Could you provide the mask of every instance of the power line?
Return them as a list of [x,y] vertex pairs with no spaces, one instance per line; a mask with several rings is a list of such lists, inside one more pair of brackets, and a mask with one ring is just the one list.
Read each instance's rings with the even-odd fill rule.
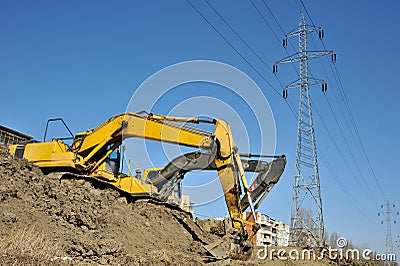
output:
[[300,14],[302,11],[302,10],[297,0],[293,0],[297,6],[298,8]]
[[357,169],[360,174],[361,178],[363,181],[368,191],[375,202],[377,202],[374,196],[373,197],[373,193],[366,181],[360,169],[350,146],[347,141],[343,131],[342,130],[339,124],[338,120],[328,99],[325,94],[325,98],[330,110],[339,129],[340,133],[349,152]]
[[[346,119],[346,116],[341,105],[339,105],[339,109],[343,117],[348,130],[351,134],[351,137],[355,138],[351,129],[348,122],[348,119]],[[332,65],[336,68],[336,64],[331,64],[330,60],[328,58],[324,58],[328,61],[328,64],[330,67],[331,72],[335,80],[336,85],[339,86],[338,78],[336,76],[333,70],[333,69]],[[329,76],[326,69],[324,64],[322,62],[322,58],[319,58],[322,68],[325,74],[329,81]],[[337,102],[339,102],[339,100],[336,93],[336,90],[332,90],[333,92],[333,94]],[[313,43],[316,48],[316,46],[313,36],[311,36],[311,40]],[[320,39],[323,45],[323,47],[326,51],[326,47],[323,41],[323,38],[322,40]],[[340,89],[339,92],[340,93],[341,93]],[[326,99],[329,101],[327,97]],[[312,76],[311,72],[310,75]],[[343,95],[342,98],[343,100]]]
[[[353,151],[347,141],[341,126],[338,119],[337,118],[328,98],[329,97],[325,97],[325,98],[327,102],[331,113],[339,129],[339,131],[351,156],[355,166],[360,174],[361,178],[365,185],[368,191],[371,195],[376,204],[377,204],[377,202],[368,184],[365,179],[364,175],[360,169],[359,164],[358,164]],[[319,60],[324,71],[326,76],[328,77],[328,74],[323,63],[322,62],[320,57]],[[347,120],[341,108],[340,109],[342,112],[346,124],[349,130],[350,130],[350,128],[347,122]],[[332,91],[334,91],[334,95],[337,101],[339,101],[339,100],[336,95],[335,90]],[[328,61],[333,75],[332,66],[327,58],[326,58]],[[338,82],[336,76],[334,75],[335,81],[338,86]],[[313,42],[314,46],[316,46],[314,42],[314,38],[311,38]],[[324,49],[326,49],[326,47],[324,44]],[[309,16],[309,12],[306,12],[308,15]],[[305,5],[302,2],[303,6]],[[323,40],[320,41],[323,43]],[[313,21],[312,24],[314,25]],[[351,136],[353,137],[352,133]]]
[[330,165],[324,154],[320,148],[318,148],[319,154],[321,158],[321,160],[325,165],[328,170],[331,174],[331,175],[347,197],[354,205],[364,217],[368,219],[371,223],[375,224],[376,222],[371,219],[370,215],[366,214],[366,213],[361,206],[362,206],[349,190],[347,190],[345,186],[338,176],[334,169]]
[[[269,12],[280,29],[283,35],[285,35],[286,34],[283,28],[278,21],[273,13],[271,9],[268,5],[265,0],[263,0],[263,3],[266,8]],[[289,39],[288,41],[293,50],[296,51],[296,49],[292,42]],[[297,75],[299,74],[296,69],[294,64],[292,64],[294,68],[297,73]],[[278,42],[281,42],[281,39],[278,38]],[[286,52],[288,55],[289,56],[288,52],[285,47]]]
[[[340,77],[333,72],[333,67],[334,67],[337,72],[336,64],[332,66],[331,62],[328,63],[336,83],[338,85],[340,94],[344,100],[350,119],[351,120],[359,142],[362,149],[365,157],[369,165],[369,167],[373,174],[374,180],[383,196],[385,197],[385,194],[382,189],[376,177],[374,169],[373,169],[366,152],[364,146],[361,141],[358,131],[357,126],[351,112],[350,106],[348,102],[342,85],[337,81]],[[342,129],[330,103],[327,97],[325,97],[328,104],[331,112],[342,136],[346,146],[349,151],[355,165],[357,169],[360,174],[361,178],[370,194],[377,205],[378,205],[376,200],[362,172],[361,171],[353,152],[348,143],[345,137]],[[299,0],[312,24],[315,25],[307,9],[302,0]],[[322,38],[320,40],[325,50],[326,48],[325,44]],[[328,75],[324,65],[321,63],[322,67],[326,75]],[[345,118],[346,125],[348,126],[347,119]],[[334,92],[335,96],[336,98],[336,94]]]
[[315,26],[313,21],[307,9],[302,0],[299,0],[304,9],[304,10],[306,13],[313,27],[314,26]]
[[[383,190],[379,182],[374,169],[373,168],[370,160],[360,136],[357,125],[355,121],[354,117],[347,99],[339,74],[335,65],[333,66],[330,64],[331,69],[334,68],[339,81],[339,90],[344,101],[351,121],[357,137],[359,143],[362,149],[363,154],[367,162],[369,168],[373,176],[375,182],[380,192],[383,196],[385,199],[386,197],[385,193]],[[313,25],[315,24],[314,23],[307,9],[302,0],[299,0],[305,11],[312,24]],[[322,39],[321,42],[325,50],[325,45]]]
[[[255,50],[250,47],[250,46],[235,29],[230,25],[216,9],[210,4],[208,0],[204,0],[207,4],[217,15],[225,24],[245,45],[262,63],[265,67],[271,71],[271,69],[268,65],[255,51]],[[278,80],[278,81],[282,87],[284,87],[283,86],[279,79]],[[279,92],[278,93],[279,95]]]
[[[335,75],[332,65],[330,65],[330,68],[333,75],[335,79],[335,81],[338,86],[340,94],[342,98],[342,99],[345,103],[346,110],[352,124],[356,136],[355,138],[360,145],[363,155],[367,161],[369,169],[370,169],[372,173],[374,178],[374,182],[376,183],[381,194],[386,198],[385,194],[381,187],[379,182],[378,181],[374,170],[365,149],[365,147],[362,142],[354,117],[352,116],[352,112],[349,105],[346,97],[344,93],[343,87],[340,83],[338,74]],[[344,114],[342,110],[342,108],[339,108],[342,113],[345,122],[347,127],[351,133],[352,138],[353,136],[350,127]],[[339,102],[339,100],[334,90],[334,95],[336,100]],[[334,115],[332,106],[330,108],[333,115]],[[337,71],[337,69],[335,65],[334,66],[335,71]],[[329,105],[330,105],[328,98],[327,100]],[[353,154],[352,150],[350,154]],[[356,164],[358,168],[358,164],[356,163]],[[324,70],[326,72],[325,67]]]
[[[280,29],[283,35],[285,35],[285,33],[284,29],[283,29],[278,21],[272,11],[269,7],[265,0],[263,0],[264,6],[266,7],[273,18],[275,22],[278,26]],[[279,37],[278,40],[279,41],[280,41]]]
[[[335,140],[334,139],[325,123],[323,122],[324,128],[328,132],[329,136],[333,143],[334,143],[335,147],[345,163],[348,169],[359,184],[361,189],[363,190],[365,194],[371,194],[366,192],[358,179],[347,162],[343,154],[340,150]],[[285,35],[283,28],[280,24],[276,17],[269,6],[268,5],[265,0],[263,0],[264,5],[273,18],[275,22],[278,26],[283,34]],[[258,13],[263,19],[263,20],[271,31],[275,34],[271,27],[265,19],[261,14],[261,13],[256,7],[253,2],[252,2]],[[328,169],[333,169],[330,164],[328,160],[324,160],[324,164],[326,165]],[[316,105],[314,105],[314,108],[319,116],[321,117],[318,110]],[[297,74],[299,74],[293,62],[291,62],[294,69]],[[290,40],[289,41],[289,42],[293,49],[295,50],[294,46]],[[343,188],[345,187],[341,185],[343,192],[347,193]],[[371,191],[369,187],[367,186],[368,191]],[[337,98],[336,93],[334,93],[335,97],[336,98]],[[340,130],[342,131],[339,124],[338,125]],[[378,205],[375,199],[375,203],[378,207]],[[324,50],[327,50],[325,46],[324,45]],[[286,49],[285,49],[287,54],[289,55]],[[325,68],[324,68],[326,75],[327,75]],[[365,180],[363,179],[363,180],[365,184]],[[280,41],[279,39],[278,37],[278,41]],[[345,120],[346,122],[347,124],[347,120]],[[359,169],[358,164],[357,167]],[[312,24],[314,24],[313,21]],[[299,9],[300,11],[300,6]],[[328,101],[327,97],[326,98]]]
[[375,182],[377,186],[384,198],[386,198],[385,192],[383,190],[379,182],[374,169],[373,168],[371,162],[367,153],[364,145],[361,138],[356,122],[353,115],[345,93],[337,70],[336,66],[334,67],[336,74],[337,74],[340,86],[339,85],[341,92],[342,90],[343,98],[345,99],[345,103],[349,113],[350,118],[354,128],[358,141],[362,149],[363,154],[373,175],[374,179]]
[[[255,66],[248,61],[239,51],[239,50],[235,48],[233,44],[215,27],[210,20],[208,20],[204,14],[194,5],[189,1],[191,0],[186,0],[197,13],[211,26],[214,30],[231,48],[249,65],[266,83],[280,96],[280,94],[276,88],[257,70]],[[245,43],[248,48],[249,46],[239,34],[223,19],[224,23],[227,24],[230,29]],[[285,101],[293,115],[295,115],[295,113],[290,104],[286,101]],[[210,5],[208,1],[204,1],[220,16],[218,12]],[[254,50],[250,48],[251,51],[256,54]]]
[[[273,31],[271,26],[270,25],[267,21],[262,14],[262,13],[251,0],[250,0],[255,8],[257,12],[261,17],[264,22],[267,26],[272,32],[275,36],[277,38],[278,42],[281,42],[281,40],[277,37],[275,32]],[[285,33],[282,27],[279,23],[272,11],[269,7],[265,0],[263,0],[264,5],[270,13],[272,17],[273,17],[275,22],[278,26],[283,34],[284,36],[285,34]],[[299,76],[299,73],[293,61],[291,64],[297,76]],[[295,109],[294,105],[290,99],[288,104],[292,106],[290,108],[294,110]],[[297,50],[296,49],[291,41],[290,40],[288,41],[293,50]],[[287,55],[289,57],[290,55],[286,47],[284,47]],[[297,115],[296,115],[293,110],[292,113],[295,119],[297,119]],[[278,78],[276,75],[275,76]]]
[[281,95],[279,93],[268,80],[266,80],[260,72],[243,56],[229,41],[206,17],[202,14],[200,10],[195,7],[189,0],[186,0],[192,7],[214,30],[234,51],[254,70],[273,90],[279,95]]
[[[321,122],[323,126],[327,132],[329,137],[333,143],[335,148],[342,159],[349,172],[350,172],[359,185],[360,187],[366,195],[369,195],[371,193],[368,193],[362,185],[362,184],[356,176],[345,157],[335,140],[330,132],[330,131],[322,117],[317,108],[315,108],[313,109],[317,112],[316,113],[320,118]],[[378,205],[375,199],[375,203],[377,207]],[[312,105],[315,107],[315,104]]]
[[[345,112],[342,107],[342,105],[339,105],[339,108],[340,112],[344,119],[343,119],[347,128],[350,133],[352,138],[355,140],[356,140],[354,134],[353,136],[353,131],[352,131],[347,118]],[[335,98],[338,103],[340,102],[339,98],[338,97],[335,89],[334,89],[330,91],[332,91]],[[334,77],[336,85],[338,86],[338,81],[335,75],[332,70],[333,70],[331,66],[330,68],[332,73]],[[328,77],[329,76],[324,66],[324,65],[320,59],[320,61],[326,76]],[[329,64],[330,63],[328,59],[327,58]]]
[[[208,1],[209,0],[204,0],[209,6],[220,18],[235,34],[246,46],[263,64],[267,69],[271,71],[271,69],[267,64],[250,46],[237,32],[223,17]],[[286,103],[287,103],[290,110],[294,117],[296,119],[295,108],[293,104],[290,100],[288,101],[287,102],[285,98]],[[272,28],[266,20],[262,17],[264,22],[265,22],[274,34],[277,39],[279,40]],[[252,0],[250,0],[253,5],[261,16],[262,16],[260,12]],[[283,86],[279,78],[275,75],[275,77],[282,88],[283,88]]]
[[[263,0],[263,3],[271,15],[274,19],[275,23],[277,24],[281,31],[284,36],[286,34],[282,27],[279,23],[272,11],[269,7],[265,0]],[[275,32],[272,30],[270,25],[266,20],[262,14],[254,4],[252,1],[254,7],[255,7],[258,12],[258,13],[266,24],[271,30],[275,36],[276,36]],[[292,64],[293,68],[296,73],[297,76],[299,76],[299,73],[294,63],[292,61]],[[289,43],[293,50],[296,51],[296,49],[291,40],[288,40]],[[291,56],[286,48],[288,47],[284,47],[286,52],[287,56]],[[278,42],[280,42],[282,41],[278,38],[277,37]]]
[[[325,97],[329,107],[331,113],[339,129],[341,135],[343,139],[353,161],[357,169],[360,174],[361,178],[368,190],[373,199],[378,206],[377,201],[373,194],[373,193],[368,184],[364,175],[360,169],[359,165],[356,159],[353,151],[347,141],[339,121],[336,116],[328,97]],[[370,168],[372,172],[379,189],[384,196],[384,193],[380,186],[379,181],[378,183],[374,170],[370,164]],[[335,79],[336,84],[339,86],[338,79],[333,71],[332,63],[328,60],[329,65],[332,73]],[[345,116],[341,108],[339,108],[342,113],[346,125],[353,138],[353,135],[349,125]],[[366,154],[365,149],[362,144],[359,137],[357,141],[361,144],[361,148],[362,148],[367,160],[370,160]],[[351,120],[354,121],[353,124],[356,134],[359,133],[355,123],[354,118]],[[327,77],[328,74],[320,58],[322,67]],[[352,114],[349,108],[348,101],[345,106],[348,108],[348,113]],[[333,90],[335,98],[339,103],[339,99],[336,95],[335,90]],[[321,41],[323,45],[324,49],[327,49],[322,39]],[[342,93],[343,89],[338,91]],[[336,65],[333,65],[336,70]],[[341,99],[344,99],[343,94]]]
[[[204,0],[207,4],[229,28],[245,45],[262,63],[269,71],[273,71],[272,70],[268,65],[255,51],[244,39],[223,17],[209,2],[208,0]],[[292,102],[289,100],[290,101],[286,101],[290,110],[295,118],[296,118],[295,109]],[[282,88],[283,88],[283,86],[279,78],[275,75],[275,77]],[[271,30],[273,30],[272,29],[268,23],[268,22],[264,20],[267,24]],[[255,8],[257,9],[257,8],[252,1],[253,0],[250,0]]]
[[[186,0],[192,7],[214,30],[250,67],[278,94],[279,93],[272,85],[269,81],[265,79],[261,73],[257,70],[255,66],[250,63],[234,46],[211,22],[211,21],[206,18],[199,9],[194,6],[189,0]],[[265,66],[265,62],[251,47],[229,24],[211,5],[207,0],[206,2],[220,18],[235,34],[246,46],[263,64]],[[337,145],[332,136],[330,135],[331,140],[333,141],[336,148],[341,155],[346,164],[353,176],[355,176],[351,169]],[[296,117],[293,104],[291,101],[285,101],[289,108],[293,116]],[[331,169],[334,169],[330,165],[328,161],[324,161],[324,164]],[[276,23],[277,23],[281,30],[283,30],[279,23],[274,15],[273,16]],[[272,11],[265,2],[264,0],[263,1],[267,8],[273,15]],[[326,125],[324,124],[325,129],[327,130],[328,134],[330,134],[328,129]],[[342,190],[346,193],[343,187]],[[281,85],[279,78],[278,81]],[[320,113],[316,110],[318,114]],[[265,23],[264,19],[263,20]]]
[[[205,0],[206,2],[221,19],[236,35],[244,44],[245,42],[246,47],[250,49],[263,64],[266,65],[265,63],[257,54],[232,27],[227,22],[210,4],[207,0]],[[212,26],[214,30],[216,30],[219,35],[233,48],[234,48],[226,38],[211,24],[199,10],[192,5],[199,14]],[[349,195],[347,191],[345,189],[343,185],[341,185],[342,190],[347,194],[345,195]],[[327,160],[325,160],[325,164],[329,167],[330,171],[332,169],[329,164]],[[235,48],[234,50],[240,55],[240,54]],[[258,9],[257,9],[259,14],[261,15]],[[245,61],[249,64],[249,63],[246,59]],[[252,1],[253,5],[255,4]],[[276,23],[277,21],[275,17]],[[270,25],[269,28],[271,29]]]
[[262,19],[269,28],[275,37],[278,41],[279,43],[280,41],[280,39],[272,28],[268,22],[264,17],[258,8],[254,3],[253,0],[250,0],[251,3],[258,13]]

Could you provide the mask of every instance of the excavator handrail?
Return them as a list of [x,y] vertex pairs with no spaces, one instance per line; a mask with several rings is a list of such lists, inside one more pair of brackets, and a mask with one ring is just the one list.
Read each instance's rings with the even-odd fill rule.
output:
[[70,134],[71,136],[72,137],[60,138],[58,139],[73,139],[74,137],[73,133],[72,132],[67,125],[63,119],[59,117],[60,118],[54,118],[48,119],[46,124],[43,140],[45,143],[47,134],[49,123],[52,122],[61,121],[64,126]]

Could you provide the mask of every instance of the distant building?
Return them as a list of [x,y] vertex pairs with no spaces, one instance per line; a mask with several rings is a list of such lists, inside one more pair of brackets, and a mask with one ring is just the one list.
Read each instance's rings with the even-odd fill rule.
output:
[[32,137],[19,132],[3,126],[1,124],[0,126],[0,145],[4,145],[6,146],[18,143],[22,141],[27,141],[32,139]]
[[[256,235],[253,240],[253,244],[257,246],[288,246],[289,242],[289,225],[286,224],[280,221],[275,220],[266,215],[257,212],[255,213],[257,220],[261,227],[258,231]],[[254,218],[251,212],[245,212],[243,218],[251,222],[254,222]],[[251,234],[251,226],[246,224],[246,230]]]
[[192,205],[190,201],[190,195],[182,195],[180,199],[180,208],[185,211],[188,212],[192,213],[192,216],[194,213],[194,209],[193,211]]
[[190,202],[190,195],[188,195],[182,194],[182,184],[180,183],[174,187],[174,189],[169,197],[168,196],[167,202],[178,206],[183,210],[192,214],[194,216],[193,203]]

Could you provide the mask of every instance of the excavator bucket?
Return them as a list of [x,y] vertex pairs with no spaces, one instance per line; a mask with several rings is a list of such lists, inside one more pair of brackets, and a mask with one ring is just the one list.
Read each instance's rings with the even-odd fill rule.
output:
[[[257,176],[249,188],[251,203],[249,202],[249,198],[245,196],[241,199],[241,209],[246,210],[252,204],[256,203],[255,208],[259,206],[263,200],[273,187],[279,180],[282,174],[286,164],[286,160],[285,156],[280,156],[270,162],[259,160],[248,160],[242,159],[241,161],[244,167],[244,171],[257,173]],[[200,169],[207,170],[214,170],[217,168],[213,162],[214,154],[210,154],[196,152],[185,154],[174,159],[156,175],[150,178],[153,185],[158,188],[160,193],[166,191],[165,195],[160,195],[163,200],[169,196],[169,190],[164,188],[175,185],[172,181],[178,174]],[[214,259],[224,259],[229,258],[245,260],[249,259],[252,254],[252,244],[239,233],[226,233],[223,237],[212,243],[205,246],[205,249],[212,255]],[[224,232],[231,231],[225,226]]]
[[[243,160],[243,164],[245,168],[245,171],[254,172],[258,173],[257,177],[253,181],[249,188],[250,194],[251,199],[254,205],[254,208],[257,209],[262,202],[275,185],[279,180],[285,168],[286,163],[286,159],[283,155],[278,158],[270,162],[266,162],[253,160],[249,160],[247,161]],[[241,200],[241,204],[242,210],[246,210],[250,205],[248,197],[244,196]]]
[[[257,176],[250,186],[250,197],[252,202],[250,204],[248,197],[244,196],[241,200],[241,204],[242,210],[247,209],[251,204],[255,203],[254,207],[257,209],[263,200],[273,187],[279,180],[282,174],[286,164],[286,160],[285,156],[281,156],[270,162],[266,162],[257,160],[242,160],[245,170],[246,171],[258,173]],[[205,249],[216,259],[225,259],[230,258],[234,259],[247,260],[252,256],[253,245],[239,234],[227,234],[211,244],[205,246]],[[253,228],[253,235],[257,232],[259,227],[256,224]]]
[[245,241],[238,235],[232,234],[228,234],[214,242],[205,246],[205,249],[216,259],[227,259],[227,258],[243,260],[247,260],[251,257],[252,253],[252,245]]

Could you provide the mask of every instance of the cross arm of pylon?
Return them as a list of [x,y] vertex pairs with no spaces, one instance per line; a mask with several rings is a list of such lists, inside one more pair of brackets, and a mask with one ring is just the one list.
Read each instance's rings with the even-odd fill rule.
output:
[[[317,32],[315,31],[322,33],[323,31],[322,27],[305,25],[306,30],[307,34],[314,32]],[[298,27],[297,27],[290,32],[284,36],[285,39],[290,37],[297,36],[298,36],[304,32],[302,28],[300,31]],[[323,37],[323,33],[322,36],[320,37]],[[302,25],[303,27],[305,26],[303,25]]]
[[318,58],[327,55],[332,54],[330,55],[335,55],[333,58],[332,56],[332,60],[335,64],[336,60],[336,56],[334,50],[330,50],[328,51],[308,51],[305,59],[303,54],[298,52],[294,54],[275,62],[273,69],[274,74],[278,73],[277,72],[277,65],[281,64],[297,62],[300,62],[300,60],[309,60]]
[[[326,84],[325,80],[313,78],[309,78],[309,80],[308,85],[311,86],[319,84]],[[299,88],[301,87],[300,79],[297,79],[297,80],[287,85],[284,89]]]

